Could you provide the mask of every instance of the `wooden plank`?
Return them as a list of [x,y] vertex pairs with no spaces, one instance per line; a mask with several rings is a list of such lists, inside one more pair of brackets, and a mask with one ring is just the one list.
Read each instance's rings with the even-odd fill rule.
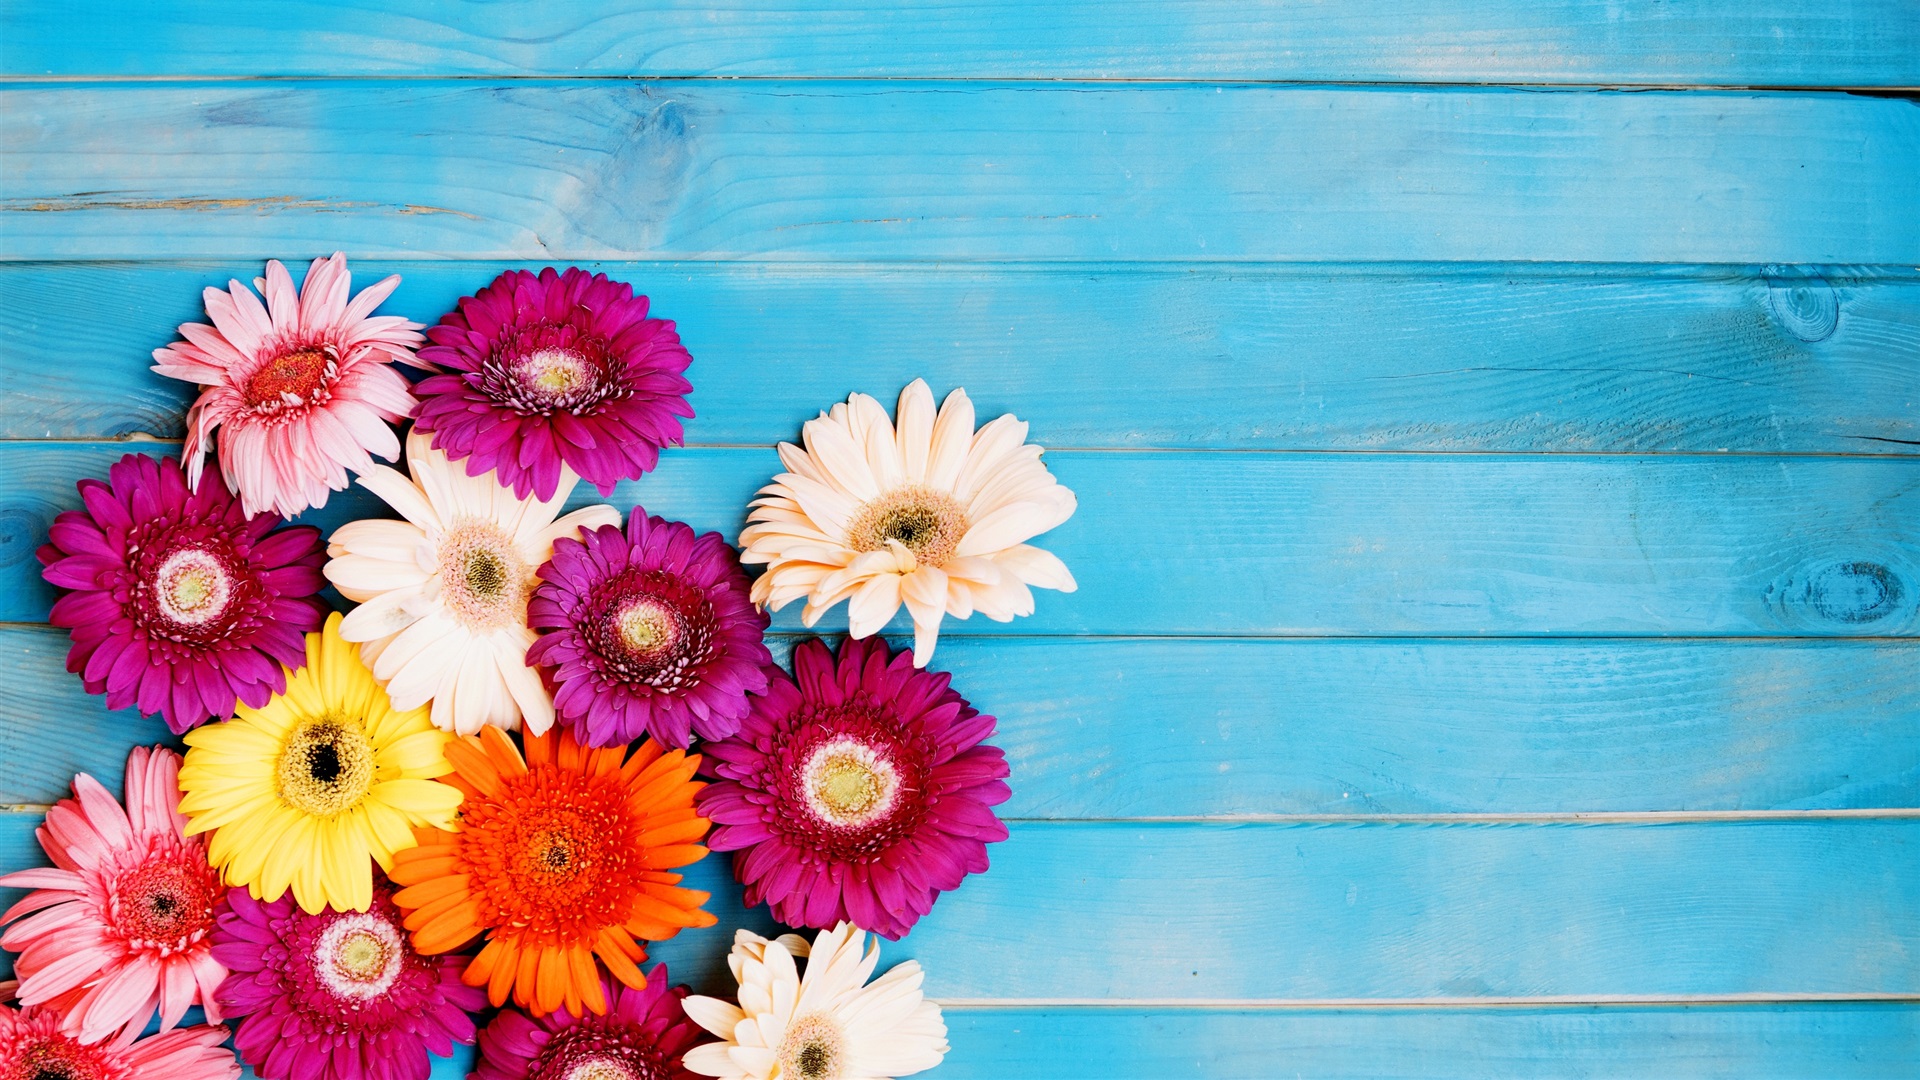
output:
[[[1145,640],[958,637],[942,645],[935,662],[978,707],[996,716],[1013,771],[1014,798],[999,809],[1007,817],[1046,819],[1263,815],[1849,810],[1920,806],[1920,643],[1884,641],[1615,641]],[[12,689],[0,703],[0,803],[45,804],[65,795],[71,774],[86,770],[117,791],[127,745],[176,741],[159,721],[107,710],[63,669],[67,637],[47,627],[0,627],[0,681]],[[791,637],[773,639],[782,663]]]
[[[966,385],[985,416],[1014,410],[1049,447],[1591,451],[1687,450],[1920,453],[1920,278],[1836,266],[1809,271],[1511,264],[1161,267],[808,267],[687,263],[593,264],[652,295],[656,313],[675,319],[694,357],[695,443],[762,444],[795,437],[799,422],[856,387],[889,399],[910,373],[939,387]],[[0,383],[0,436],[15,438],[179,437],[191,387],[151,373],[149,353],[201,314],[200,288],[258,275],[259,263],[0,264]],[[355,263],[358,280],[404,275],[387,309],[429,323],[506,267],[502,263]]]
[[10,150],[3,208],[11,258],[248,258],[332,251],[424,257],[997,260],[1463,260],[1908,264],[1920,257],[1920,112],[1907,101],[1831,93],[1543,93],[1506,90],[856,82],[413,81],[365,83],[19,85],[8,88],[0,135]]
[[[1077,573],[1078,593],[1040,595],[1036,615],[1009,625],[969,620],[948,633],[1364,635],[1908,635],[1920,626],[1920,464],[1909,458],[1822,458],[1209,453],[1061,451],[1047,456],[1057,476],[1079,496],[1078,514],[1042,541]],[[32,556],[57,510],[78,506],[75,481],[105,472],[129,447],[86,443],[12,443],[0,448],[0,621],[42,621],[52,597]],[[735,534],[752,495],[780,467],[770,449],[702,448],[668,451],[656,473],[617,489],[610,501]],[[304,518],[325,528],[384,512],[384,505],[357,488]],[[776,628],[799,629],[797,605],[776,617]],[[821,622],[823,632],[846,626],[837,612]]]
[[1333,1080],[1532,1080],[1542,1077],[1659,1077],[1665,1080],[1866,1080],[1907,1080],[1920,1053],[1920,1009],[1906,1004],[1821,1003],[1730,1007],[1439,1009],[1416,1010],[1052,1009],[950,1009],[945,1013],[952,1050],[936,1077],[1005,1080],[1093,1080],[1203,1076],[1218,1080],[1268,1080],[1293,1076]]
[[[1153,1001],[1487,998],[1869,994],[1920,995],[1920,862],[1915,850],[1920,822],[1911,819],[1637,825],[1337,824],[1022,824],[991,852],[994,867],[945,897],[887,956],[923,959],[933,997]],[[767,926],[764,912],[743,913],[725,862],[716,856],[689,868],[689,885],[715,891],[719,926],[664,942],[654,953],[701,986],[724,985],[723,952],[734,925]],[[32,859],[34,814],[0,815],[0,866]],[[1044,928],[1046,948],[1034,948],[1036,928]]]
[[[1704,1007],[1573,1007],[1410,1009],[1053,1008],[949,1008],[944,1012],[951,1050],[935,1075],[940,1080],[1161,1080],[1202,1075],[1217,1080],[1262,1080],[1294,1075],[1336,1080],[1531,1080],[1544,1076],[1657,1076],[1667,1080],[1907,1080],[1920,1047],[1920,1010],[1907,1003],[1819,1003]],[[436,1060],[433,1080],[463,1080],[474,1054],[462,1047],[451,1058]]]
[[1706,0],[1685,5],[1604,5],[1585,0],[1421,0],[1300,4],[1263,0],[1168,0],[1039,6],[1010,2],[819,0],[802,6],[716,5],[692,0],[564,0],[536,5],[425,5],[376,0],[348,5],[307,1],[260,7],[193,0],[52,5],[12,0],[0,5],[8,33],[5,72],[18,75],[538,75],[1233,79],[1240,80],[1695,84],[1786,86],[1920,85],[1920,28],[1900,0],[1862,0],[1820,5],[1801,0]]

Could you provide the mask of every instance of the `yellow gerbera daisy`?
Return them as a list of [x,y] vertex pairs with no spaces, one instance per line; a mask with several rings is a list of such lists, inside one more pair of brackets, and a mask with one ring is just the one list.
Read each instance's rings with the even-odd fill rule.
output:
[[340,638],[341,615],[334,613],[320,632],[307,634],[306,667],[286,675],[286,690],[258,709],[241,706],[234,720],[198,727],[185,738],[189,748],[179,773],[180,811],[191,818],[186,835],[211,832],[208,857],[230,886],[246,886],[255,898],[274,902],[290,889],[304,911],[367,911],[373,898],[369,855],[386,870],[395,852],[415,846],[414,827],[452,828],[462,793],[433,779],[453,771],[443,751],[452,736],[432,726],[426,707],[398,712],[360,658],[358,648]]

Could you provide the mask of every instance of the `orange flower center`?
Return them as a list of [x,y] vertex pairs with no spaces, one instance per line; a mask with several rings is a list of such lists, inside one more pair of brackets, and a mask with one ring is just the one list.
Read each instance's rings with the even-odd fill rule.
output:
[[316,394],[330,384],[337,367],[331,345],[307,345],[276,356],[257,369],[247,380],[243,392],[244,401],[249,407],[257,409],[310,404]]
[[912,551],[920,564],[942,567],[952,559],[969,526],[965,508],[949,493],[918,485],[910,485],[889,492],[863,505],[855,514],[847,529],[847,543],[859,552],[884,550],[890,541],[899,543]]
[[483,924],[507,926],[559,941],[592,941],[601,927],[623,923],[629,916],[633,893],[628,877],[640,870],[641,822],[626,807],[626,794],[617,775],[597,778],[562,769],[540,768],[508,780],[501,798],[476,804],[462,814],[463,850],[473,867]]

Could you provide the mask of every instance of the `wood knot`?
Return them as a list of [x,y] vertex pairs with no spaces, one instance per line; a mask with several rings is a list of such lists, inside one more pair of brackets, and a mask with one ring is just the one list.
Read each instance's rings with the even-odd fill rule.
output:
[[1769,311],[1775,323],[1798,340],[1810,343],[1827,339],[1837,330],[1839,307],[1837,295],[1828,282],[1820,276],[1785,267],[1771,266],[1766,271]]
[[1769,591],[1779,612],[1794,623],[1855,628],[1874,626],[1890,628],[1909,611],[1912,590],[1899,572],[1884,563],[1864,558],[1833,558],[1804,563]]

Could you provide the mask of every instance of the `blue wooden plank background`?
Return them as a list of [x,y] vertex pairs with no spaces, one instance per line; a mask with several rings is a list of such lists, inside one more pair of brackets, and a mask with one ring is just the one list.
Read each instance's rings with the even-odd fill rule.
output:
[[[32,553],[74,486],[126,452],[176,454],[187,389],[146,369],[209,284],[345,249],[361,280],[405,276],[388,308],[427,322],[505,267],[585,260],[651,294],[696,356],[690,445],[612,499],[732,533],[799,422],[854,388],[888,397],[915,375],[1027,420],[1082,509],[1049,539],[1083,585],[1018,623],[950,625],[935,663],[994,715],[1014,769],[1013,839],[888,956],[920,958],[948,1012],[954,1052],[933,1077],[1912,1077],[1920,1053],[1920,129],[1920,18],[1908,1],[1403,0],[720,4],[637,0],[511,5],[399,1],[0,4],[0,775],[0,866],[40,861],[30,830],[77,769],[117,783],[126,746],[168,738],[159,723],[108,711],[66,674]],[[714,857],[693,870],[722,923],[658,947],[678,978],[724,991],[722,948],[735,924],[766,931]],[[308,517],[325,526],[379,510],[352,493]],[[797,638],[792,611],[775,619],[777,656]]]

